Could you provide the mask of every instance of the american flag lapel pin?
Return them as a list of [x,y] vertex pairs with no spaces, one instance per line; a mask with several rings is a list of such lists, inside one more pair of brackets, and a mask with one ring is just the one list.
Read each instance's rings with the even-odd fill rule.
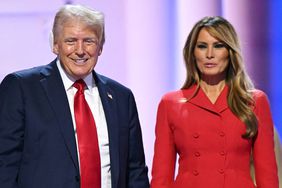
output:
[[113,99],[112,95],[111,94],[107,92],[107,96],[111,99]]

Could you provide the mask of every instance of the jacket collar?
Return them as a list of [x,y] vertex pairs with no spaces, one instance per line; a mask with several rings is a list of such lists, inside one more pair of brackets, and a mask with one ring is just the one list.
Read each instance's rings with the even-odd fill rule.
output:
[[211,112],[219,115],[221,113],[225,110],[228,109],[227,96],[228,98],[228,87],[226,84],[225,86],[221,93],[218,97],[215,103],[213,104],[209,99],[200,86],[197,92],[196,88],[197,90],[197,86],[195,84],[188,89],[186,91],[185,97],[186,96],[188,100],[187,102],[188,102],[199,107],[207,110]]

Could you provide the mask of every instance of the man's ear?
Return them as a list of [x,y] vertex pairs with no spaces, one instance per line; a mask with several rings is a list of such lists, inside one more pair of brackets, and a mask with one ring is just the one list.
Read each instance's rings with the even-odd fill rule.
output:
[[102,52],[103,48],[101,47],[99,50],[98,55],[100,56]]
[[58,45],[59,44],[54,43],[53,46],[52,50],[54,54],[58,55],[59,54]]

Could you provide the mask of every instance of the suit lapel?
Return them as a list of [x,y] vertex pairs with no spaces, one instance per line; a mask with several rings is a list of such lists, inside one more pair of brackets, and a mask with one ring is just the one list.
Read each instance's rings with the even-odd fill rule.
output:
[[65,143],[73,161],[77,169],[79,169],[78,164],[78,159],[76,145],[74,130],[72,120],[72,118],[66,93],[60,75],[59,71],[56,65],[56,61],[53,61],[46,69],[42,70],[41,74],[44,76],[40,81],[43,87],[43,88],[55,114],[56,118],[58,121],[58,125],[60,129],[64,139]]
[[97,85],[102,103],[107,123],[108,132],[109,138],[110,158],[111,164],[112,186],[113,187],[117,187],[119,172],[119,132],[117,112],[117,100],[118,100],[114,92],[107,84],[105,79],[101,76],[94,72],[93,71],[93,76]]
[[228,103],[227,99],[228,95],[229,87],[226,85],[218,98],[215,104],[217,111],[220,113],[226,110],[227,108],[228,110]]
[[[71,114],[67,97],[60,75],[59,71],[56,65],[56,61],[54,61],[41,71],[41,73],[43,76],[40,81],[48,99],[51,105],[57,120],[58,120],[58,124],[68,150],[74,163],[77,169],[79,169],[77,152],[76,145],[75,136]],[[117,99],[114,92],[110,88],[107,84],[105,79],[101,76],[93,72],[93,76],[97,85],[102,103],[107,123],[109,138],[110,158],[111,162],[112,182],[113,187],[117,187],[119,172],[119,129],[117,125],[118,120],[117,113],[117,105],[116,101]]]
[[[189,100],[187,101],[190,102],[192,104],[209,111],[216,114],[220,115],[221,112],[228,108],[227,100],[228,88],[226,85],[225,87],[219,96],[215,104],[214,103],[213,105],[204,92],[200,87],[196,94],[196,95]],[[193,86],[189,89],[188,90],[187,95],[190,96],[194,95],[193,94],[196,90],[196,86]]]

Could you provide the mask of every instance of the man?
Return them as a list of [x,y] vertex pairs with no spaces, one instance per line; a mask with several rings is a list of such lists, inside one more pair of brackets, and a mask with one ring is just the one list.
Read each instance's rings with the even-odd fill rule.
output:
[[112,188],[145,188],[149,187],[144,155],[140,125],[134,98],[130,90],[116,82],[95,72],[94,68],[101,53],[104,42],[104,19],[102,14],[80,5],[64,5],[56,15],[53,27],[53,52],[58,56],[55,60],[47,65],[12,73],[5,77],[0,86],[0,188],[7,188]]

